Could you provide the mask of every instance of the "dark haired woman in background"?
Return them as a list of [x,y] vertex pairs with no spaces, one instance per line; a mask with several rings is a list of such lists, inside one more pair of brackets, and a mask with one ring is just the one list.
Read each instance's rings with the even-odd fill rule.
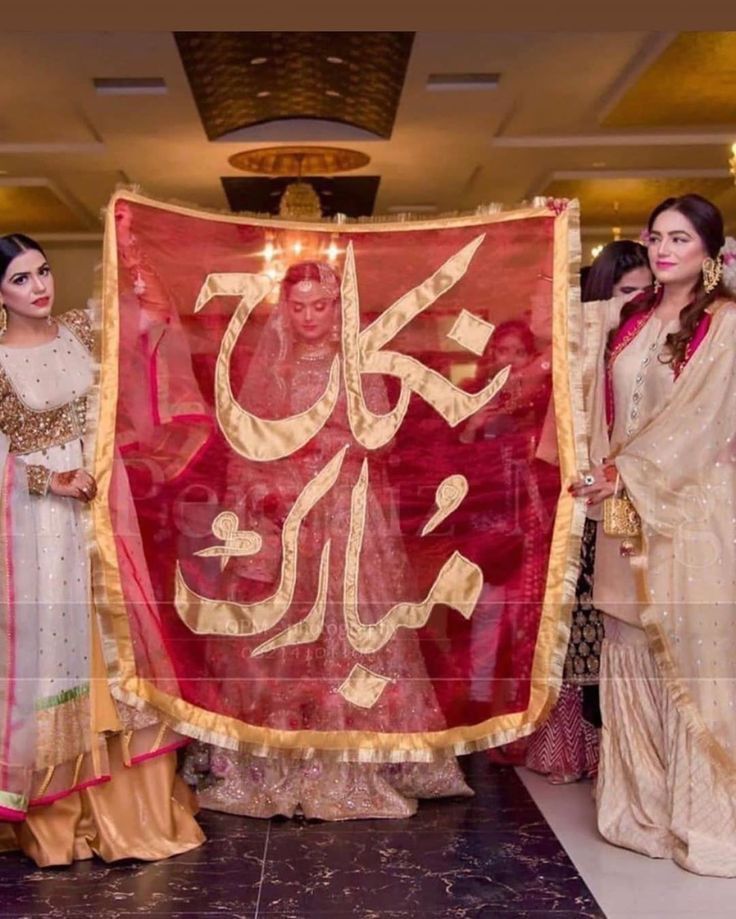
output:
[[596,795],[599,831],[611,842],[655,857],[670,858],[695,873],[736,877],[736,455],[736,303],[723,281],[724,220],[715,205],[697,195],[687,195],[662,201],[649,219],[649,258],[657,285],[621,308],[615,301],[600,310],[600,323],[591,325],[590,347],[597,347],[598,361],[588,401],[592,469],[570,489],[587,502],[592,513],[622,486],[641,519],[641,537],[627,542],[598,527],[594,599],[606,616],[601,666],[602,747]]
[[[564,681],[557,704],[544,724],[530,737],[525,762],[528,768],[548,776],[552,784],[564,784],[595,775],[598,767],[600,713],[598,695],[599,664],[603,629],[600,611],[592,603],[596,532],[596,521],[588,520],[582,537],[581,564],[571,625],[571,635],[564,667]],[[589,268],[582,289],[582,301],[602,301],[617,297],[619,304],[636,297],[652,285],[652,276],[646,248],[638,242],[620,239],[606,245]]]
[[640,243],[630,240],[616,240],[607,244],[593,261],[582,285],[582,298],[583,302],[609,300],[614,297],[619,297],[629,301],[652,285],[652,274],[648,259],[646,247]]
[[80,309],[53,318],[54,278],[41,245],[25,235],[0,236],[0,585],[4,601],[0,606],[0,822],[0,849],[20,848],[40,866],[65,864],[97,854],[108,862],[125,858],[158,859],[194,848],[204,840],[189,807],[186,788],[175,775],[175,748],[182,740],[149,717],[121,710],[108,693],[97,623],[91,603],[85,505],[96,497],[96,480],[83,468],[88,399],[94,388],[93,338],[90,317]]

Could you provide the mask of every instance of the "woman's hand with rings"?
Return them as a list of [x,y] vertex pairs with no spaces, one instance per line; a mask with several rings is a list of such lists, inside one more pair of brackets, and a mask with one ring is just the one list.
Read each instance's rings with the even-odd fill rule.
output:
[[64,472],[53,472],[49,482],[49,491],[56,496],[73,498],[86,503],[94,499],[97,493],[97,486],[94,478],[83,469],[77,469]]
[[587,505],[597,505],[615,493],[616,489],[617,469],[612,463],[604,463],[603,465],[595,466],[580,479],[570,485],[568,491],[575,497],[585,497]]

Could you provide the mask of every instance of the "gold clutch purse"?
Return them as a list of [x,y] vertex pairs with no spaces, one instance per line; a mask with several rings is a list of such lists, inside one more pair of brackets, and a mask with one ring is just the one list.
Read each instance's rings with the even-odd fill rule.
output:
[[642,530],[640,517],[625,490],[604,500],[603,505],[603,530],[606,535],[619,538],[630,539],[641,535]]

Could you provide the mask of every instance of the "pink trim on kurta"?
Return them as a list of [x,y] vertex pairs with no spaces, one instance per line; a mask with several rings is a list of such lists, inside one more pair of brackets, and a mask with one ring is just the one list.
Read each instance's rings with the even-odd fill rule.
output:
[[111,775],[104,775],[78,784],[68,789],[30,801],[29,807],[33,807],[46,806],[70,795],[88,788],[103,784],[111,780]]
[[130,758],[131,765],[137,765],[165,754],[173,752],[185,746],[190,742],[189,738],[183,738],[182,740],[174,742],[164,747],[145,753]]
[[26,812],[0,806],[0,819],[9,822],[21,822],[25,820],[26,816]]
[[612,345],[606,359],[605,378],[606,418],[609,436],[612,434],[615,418],[615,406],[613,390],[613,363],[619,355],[635,338],[653,315],[653,307],[633,314],[616,332]]
[[[613,379],[612,370],[614,361],[623,350],[634,340],[648,320],[654,315],[654,309],[661,299],[661,292],[650,308],[634,314],[617,330],[611,347],[606,359],[605,376],[605,392],[606,414],[609,436],[612,432],[615,419],[615,408],[613,394]],[[686,349],[684,360],[672,369],[676,380],[704,340],[710,327],[712,317],[709,312],[705,312],[701,318],[697,328]]]

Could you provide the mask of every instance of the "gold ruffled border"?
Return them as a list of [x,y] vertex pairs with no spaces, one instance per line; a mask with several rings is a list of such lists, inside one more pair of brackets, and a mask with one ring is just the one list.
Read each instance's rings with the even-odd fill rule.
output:
[[[176,732],[217,745],[265,756],[277,754],[306,759],[316,756],[341,761],[376,762],[432,761],[453,754],[465,754],[505,744],[531,733],[555,704],[560,687],[579,566],[580,541],[585,514],[563,487],[557,510],[540,627],[533,663],[530,702],[526,710],[495,717],[481,723],[432,732],[408,733],[284,731],[250,725],[204,710],[161,690],[137,675],[109,508],[109,494],[114,451],[118,377],[119,309],[114,214],[116,202],[123,200],[189,216],[232,223],[242,222],[245,215],[215,214],[181,205],[162,203],[122,188],[113,195],[106,210],[103,270],[103,322],[106,332],[102,344],[95,468],[99,497],[92,507],[97,545],[94,584],[112,693],[119,701],[160,718]],[[586,464],[581,380],[575,375],[567,345],[568,338],[579,349],[583,334],[578,281],[580,253],[579,206],[575,200],[555,218],[553,280],[553,390],[556,408],[561,479],[565,484]],[[443,218],[380,222],[380,230],[404,231],[478,225],[552,215],[546,207],[536,206],[505,212],[495,207]],[[255,225],[307,231],[377,232],[379,222],[292,222],[254,217],[247,220]]]

